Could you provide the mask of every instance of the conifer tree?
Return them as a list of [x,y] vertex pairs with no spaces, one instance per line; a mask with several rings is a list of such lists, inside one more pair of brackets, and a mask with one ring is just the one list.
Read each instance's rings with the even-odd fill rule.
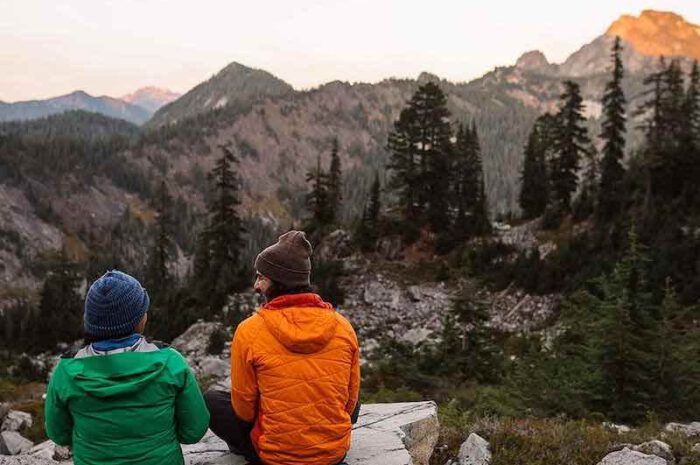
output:
[[571,199],[578,186],[578,172],[580,160],[590,142],[584,122],[582,98],[578,84],[572,81],[564,81],[565,90],[561,97],[561,106],[557,116],[558,124],[555,145],[555,159],[552,165],[551,178],[554,196],[561,211],[571,211]]
[[376,241],[379,237],[379,216],[381,207],[380,192],[381,186],[378,173],[375,172],[375,178],[371,188],[369,203],[365,205],[360,222],[358,226],[357,235],[360,246],[363,251],[370,251],[375,249]]
[[598,212],[602,219],[608,219],[617,213],[620,207],[621,199],[620,184],[624,175],[624,170],[622,162],[624,156],[626,124],[625,107],[626,102],[622,86],[622,81],[624,73],[621,57],[622,48],[620,44],[620,38],[616,36],[612,51],[612,59],[613,63],[612,78],[606,85],[605,92],[603,98],[603,115],[602,130],[600,137],[604,142],[602,164],[598,204],[599,208]]
[[169,192],[166,182],[162,180],[156,194],[155,204],[156,214],[155,223],[151,229],[152,245],[148,258],[146,269],[146,282],[152,298],[157,298],[161,292],[170,288],[172,284],[172,276],[167,265],[173,260],[175,252],[173,208],[173,200]]
[[529,136],[525,149],[523,167],[521,178],[521,190],[519,198],[519,203],[525,219],[530,219],[541,215],[547,206],[549,194],[549,183],[546,159],[546,154],[548,149],[545,137],[546,123],[545,114],[535,122]]
[[333,142],[330,167],[328,175],[328,184],[327,188],[328,192],[328,222],[333,224],[336,220],[341,207],[342,197],[342,180],[341,163],[338,151],[338,141],[336,137]]
[[477,181],[477,190],[474,208],[473,210],[474,230],[477,234],[484,234],[489,233],[491,229],[488,214],[488,200],[486,196],[485,185],[485,178],[483,170],[483,165],[481,159],[481,151],[478,133],[474,121],[471,128],[471,136],[473,147],[473,159],[470,164],[473,168]]
[[324,172],[321,166],[320,156],[319,155],[315,169],[307,171],[306,181],[311,184],[311,189],[306,197],[307,207],[311,214],[310,222],[305,228],[310,232],[322,230],[326,226],[330,224],[331,208],[331,201],[329,193],[328,173]]
[[240,202],[239,195],[239,179],[235,171],[238,161],[229,144],[219,146],[222,153],[209,177],[213,182],[213,198],[209,207],[209,220],[207,229],[200,237],[198,265],[208,263],[208,273],[204,276],[196,276],[195,279],[202,280],[209,296],[209,312],[217,312],[225,305],[228,295],[243,288],[247,283],[240,261],[240,252],[243,242],[244,227],[237,211]]
[[445,232],[449,227],[449,183],[444,181],[449,172],[451,149],[451,131],[445,95],[436,84],[429,82],[419,87],[400,116],[389,136],[388,145],[391,154],[388,166],[393,175],[388,187],[397,193],[404,213],[404,220],[407,225],[417,222],[419,227],[427,223],[435,233]]
[[418,163],[418,152],[416,148],[418,133],[414,109],[410,105],[401,111],[399,118],[394,124],[394,128],[389,134],[387,147],[390,152],[390,158],[387,168],[393,173],[387,187],[394,192],[398,198],[399,206],[405,221],[409,219],[417,219],[421,210],[416,188],[419,179],[420,167]]
[[36,321],[34,325],[34,349],[53,350],[58,342],[71,342],[83,336],[83,327],[82,323],[83,313],[82,299],[78,291],[82,278],[79,272],[77,264],[69,259],[63,249],[50,258],[48,272],[41,291],[41,295]]
[[617,419],[625,421],[639,420],[647,409],[651,409],[656,387],[654,372],[657,354],[652,342],[658,331],[646,278],[647,259],[634,231],[629,232],[629,243],[628,250],[608,278],[598,281],[602,295],[598,303],[601,316],[600,333],[601,342],[600,353],[600,361],[603,374],[603,392],[608,393],[611,412]]

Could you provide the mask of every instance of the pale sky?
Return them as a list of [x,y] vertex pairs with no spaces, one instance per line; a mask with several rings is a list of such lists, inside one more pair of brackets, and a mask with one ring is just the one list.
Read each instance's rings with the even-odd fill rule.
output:
[[676,12],[692,23],[700,24],[700,3],[696,0],[592,0],[580,1],[544,0],[236,0],[160,0],[70,0],[0,0],[0,100],[8,102],[52,97],[80,89],[94,95],[121,96],[143,86],[154,85],[182,93],[205,80],[232,61],[267,70],[300,90],[334,80],[376,82],[389,77],[416,77],[424,70],[454,81],[467,81],[501,65],[512,65],[521,53],[534,49],[542,50],[551,62],[562,62],[567,56],[602,33],[622,14],[638,15],[645,8]]

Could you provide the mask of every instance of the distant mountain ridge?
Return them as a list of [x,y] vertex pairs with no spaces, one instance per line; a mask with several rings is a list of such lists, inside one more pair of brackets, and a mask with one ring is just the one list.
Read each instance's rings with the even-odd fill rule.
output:
[[11,103],[0,103],[0,121],[25,120],[32,120],[71,110],[82,110],[102,114],[114,118],[122,119],[137,124],[142,124],[150,117],[150,113],[142,107],[128,103],[122,100],[106,96],[96,97],[90,95],[80,90],[65,95],[44,100],[36,100]]
[[148,86],[139,89],[132,93],[122,96],[121,100],[131,104],[139,106],[147,110],[152,114],[165,105],[179,98],[182,94],[170,91],[170,90],[152,86]]
[[172,124],[197,115],[226,106],[241,105],[246,105],[268,97],[276,97],[293,93],[294,89],[289,84],[265,71],[247,67],[238,63],[233,62],[206,81],[198,85],[176,100],[157,111],[148,123],[150,127]]

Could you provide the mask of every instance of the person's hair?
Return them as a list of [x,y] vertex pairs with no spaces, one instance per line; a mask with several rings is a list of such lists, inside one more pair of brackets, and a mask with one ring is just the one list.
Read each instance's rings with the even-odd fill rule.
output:
[[269,301],[277,297],[284,295],[307,293],[313,292],[311,286],[305,286],[289,287],[277,281],[271,280],[271,284],[266,293],[266,297]]

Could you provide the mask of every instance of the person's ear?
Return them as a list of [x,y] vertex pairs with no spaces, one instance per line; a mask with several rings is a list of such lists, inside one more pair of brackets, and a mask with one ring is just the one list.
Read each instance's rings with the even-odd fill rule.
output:
[[142,333],[144,332],[147,321],[147,312],[136,326],[134,330],[134,332],[138,333]]

